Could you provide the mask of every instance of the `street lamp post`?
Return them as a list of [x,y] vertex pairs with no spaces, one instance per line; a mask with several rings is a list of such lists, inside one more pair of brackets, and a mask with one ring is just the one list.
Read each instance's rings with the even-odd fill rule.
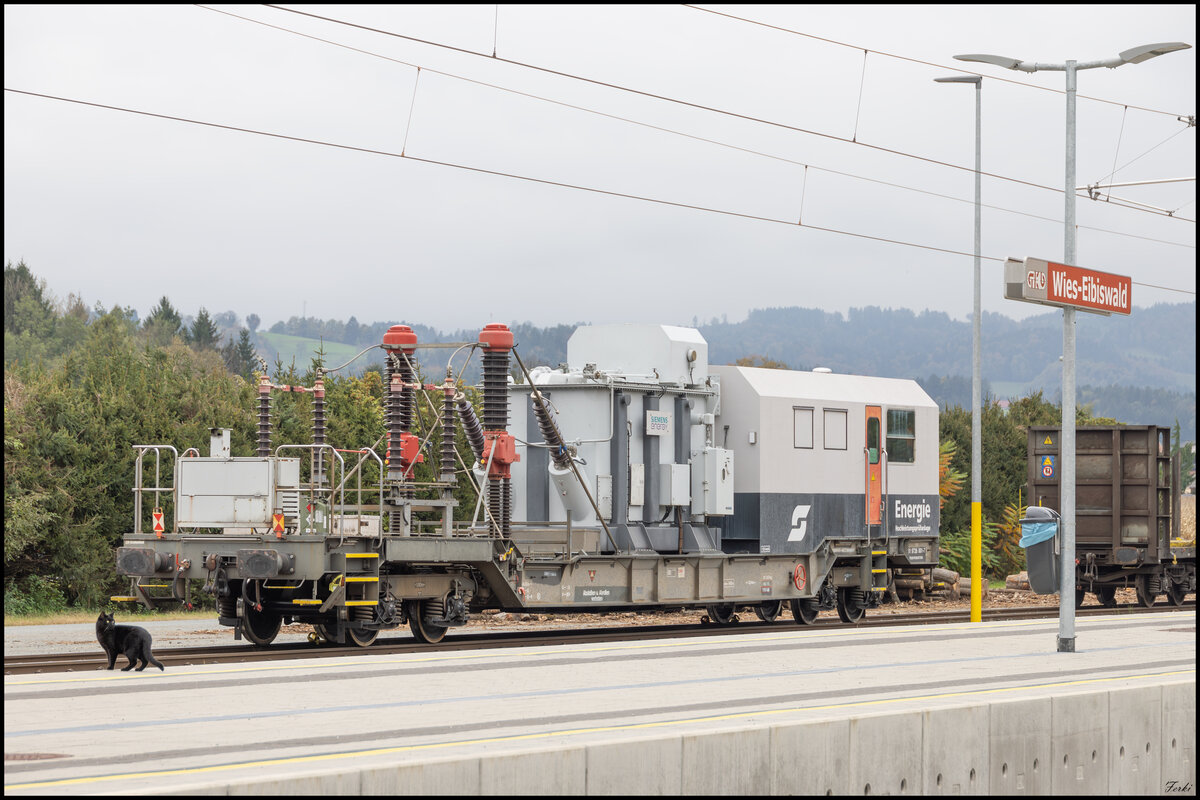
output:
[[971,472],[971,622],[981,622],[982,572],[981,564],[982,556],[981,471],[981,283],[980,269],[981,257],[981,88],[982,78],[978,76],[955,76],[933,79],[942,83],[974,83],[976,91],[975,168],[974,267],[972,378],[972,437]]
[[[1063,307],[1062,433],[1061,440],[1060,519],[1062,526],[1059,629],[1057,645],[1058,652],[1075,652],[1074,618],[1076,583],[1075,556],[1075,420],[1076,414],[1075,391],[1075,308]],[[1190,48],[1189,44],[1173,42],[1144,45],[1124,51],[1114,58],[1081,63],[1071,59],[1062,64],[1031,63],[1004,56],[976,54],[954,56],[957,60],[986,63],[1026,72],[1047,71],[1064,71],[1066,75],[1066,139],[1065,230],[1064,260],[1067,265],[1076,266],[1075,185],[1076,151],[1076,73],[1080,70],[1100,67],[1115,68],[1128,63],[1136,64],[1167,53]]]

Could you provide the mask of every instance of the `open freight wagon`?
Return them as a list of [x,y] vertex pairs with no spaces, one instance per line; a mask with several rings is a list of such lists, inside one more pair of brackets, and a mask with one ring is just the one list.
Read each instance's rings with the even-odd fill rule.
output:
[[[1094,593],[1103,606],[1115,606],[1117,588],[1135,587],[1139,603],[1149,607],[1159,594],[1165,594],[1174,605],[1182,605],[1185,595],[1196,591],[1195,540],[1180,538],[1180,482],[1178,458],[1171,458],[1170,429],[1156,425],[1077,426],[1075,462],[1076,508],[1075,531],[1076,575],[1076,605],[1081,605],[1087,592]],[[1061,427],[1031,426],[1027,433],[1027,504],[1060,510],[1061,484]]]

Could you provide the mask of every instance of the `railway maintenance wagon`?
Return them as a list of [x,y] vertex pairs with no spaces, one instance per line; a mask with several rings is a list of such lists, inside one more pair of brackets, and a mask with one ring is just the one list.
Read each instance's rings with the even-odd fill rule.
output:
[[[418,336],[406,325],[393,326],[380,345],[386,353],[384,443],[337,450],[326,442],[323,376],[310,387],[282,387],[260,378],[256,455],[232,458],[228,430],[214,429],[206,456],[194,445],[138,444],[134,521],[117,554],[117,570],[131,579],[130,599],[148,605],[185,598],[190,579],[216,597],[219,622],[259,645],[270,644],[284,622],[309,622],[323,639],[369,645],[381,631],[407,624],[418,638],[432,643],[482,609],[576,612],[703,607],[715,623],[728,624],[740,607],[772,621],[787,607],[798,622],[811,623],[821,609],[835,609],[845,621],[857,621],[886,591],[891,569],[935,566],[939,545],[938,408],[913,380],[708,364],[708,344],[695,329],[660,325],[584,326],[570,337],[566,365],[526,369],[509,328],[494,323],[454,350],[482,360],[481,409],[469,402],[448,363],[444,382],[425,384],[417,367]],[[271,397],[281,390],[312,394],[312,441],[279,443],[273,435]],[[460,481],[470,482],[475,502],[464,509],[453,494]],[[434,480],[415,480],[417,463],[434,465]],[[418,396],[437,411],[435,420],[417,412]]]

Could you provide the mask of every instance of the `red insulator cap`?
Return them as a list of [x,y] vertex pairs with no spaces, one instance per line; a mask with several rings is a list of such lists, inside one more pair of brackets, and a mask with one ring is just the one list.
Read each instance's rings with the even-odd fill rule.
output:
[[418,341],[416,333],[407,325],[394,325],[385,333],[382,344],[386,347],[392,349],[401,349],[408,353],[412,353],[414,348]]
[[480,334],[479,342],[486,345],[493,350],[507,350],[512,349],[514,342],[513,334],[507,326],[499,323],[487,324]]

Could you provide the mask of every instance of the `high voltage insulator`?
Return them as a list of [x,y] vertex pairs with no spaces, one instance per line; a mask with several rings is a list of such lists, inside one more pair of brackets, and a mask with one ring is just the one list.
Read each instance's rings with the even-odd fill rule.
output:
[[474,409],[463,393],[457,393],[454,398],[465,435],[477,462],[482,460],[485,442],[483,429]]

